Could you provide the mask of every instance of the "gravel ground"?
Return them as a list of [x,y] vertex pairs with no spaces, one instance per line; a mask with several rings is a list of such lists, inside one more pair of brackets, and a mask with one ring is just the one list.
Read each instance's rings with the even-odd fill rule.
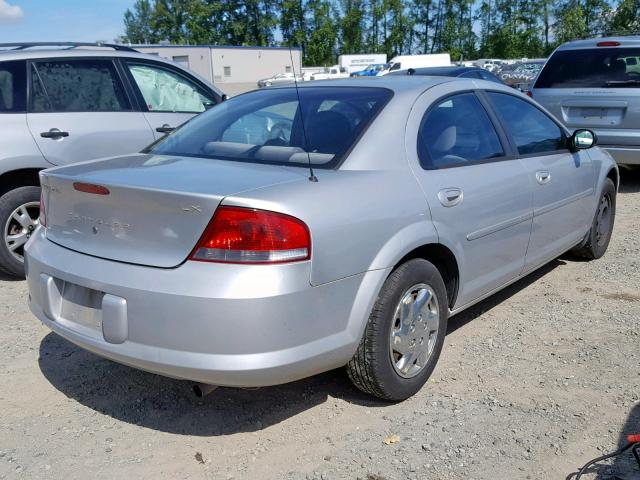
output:
[[[235,479],[564,479],[586,461],[615,448],[624,432],[640,431],[640,173],[625,175],[618,199],[618,216],[610,250],[600,261],[586,262],[565,256],[467,312],[451,319],[442,358],[427,386],[410,400],[391,406],[356,392],[341,369],[288,385],[256,390],[220,389],[202,401],[191,397],[189,384],[130,369],[88,354],[45,329],[27,310],[25,282],[0,278],[0,478],[109,479],[118,478]],[[640,472],[627,457],[604,466],[585,478],[640,478]]]

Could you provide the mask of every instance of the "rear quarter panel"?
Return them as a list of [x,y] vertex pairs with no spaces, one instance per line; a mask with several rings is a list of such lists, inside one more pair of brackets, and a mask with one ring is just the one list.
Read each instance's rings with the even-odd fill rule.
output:
[[316,286],[363,272],[391,267],[407,253],[420,245],[437,242],[437,236],[431,223],[426,201],[414,178],[408,170],[380,171],[356,171],[316,172],[319,182],[302,182],[263,189],[236,196],[226,197],[222,204],[245,206],[283,212],[303,220],[309,227],[312,238],[312,266],[310,283]]
[[0,152],[0,175],[15,170],[29,168],[47,168],[53,166],[45,160],[37,146],[35,141],[31,135],[26,122],[26,114],[22,113],[14,113],[12,114],[0,114],[0,141],[2,145]]

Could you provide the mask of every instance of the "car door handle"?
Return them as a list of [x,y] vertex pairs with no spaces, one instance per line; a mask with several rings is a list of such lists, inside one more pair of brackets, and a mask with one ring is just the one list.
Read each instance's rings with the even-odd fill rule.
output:
[[175,127],[171,127],[170,125],[166,124],[165,124],[160,127],[157,127],[156,130],[157,132],[162,133],[169,133],[175,129]]
[[536,172],[536,179],[538,183],[542,185],[547,183],[551,180],[551,176],[550,172],[545,170],[546,171],[540,171]]
[[440,190],[437,195],[439,200],[443,206],[448,207],[452,207],[462,203],[464,197],[463,192],[460,188],[454,187]]
[[69,135],[69,133],[65,131],[62,131],[56,128],[53,128],[48,131],[39,133],[41,134],[39,135],[44,138],[48,138],[57,139],[70,136]]

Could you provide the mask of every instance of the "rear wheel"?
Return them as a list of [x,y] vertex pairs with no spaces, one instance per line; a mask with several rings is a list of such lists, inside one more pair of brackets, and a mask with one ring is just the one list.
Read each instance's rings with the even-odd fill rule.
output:
[[0,244],[0,270],[14,276],[24,278],[24,246],[39,223],[39,211],[40,187],[26,186],[9,191],[0,198],[0,226],[2,234],[2,240]]
[[413,259],[403,264],[394,271],[385,282],[374,307],[357,351],[347,366],[347,373],[354,384],[362,391],[386,400],[396,401],[403,400],[413,395],[424,385],[434,369],[440,354],[446,333],[448,311],[446,290],[441,275],[434,265],[423,259]]
[[616,188],[612,180],[608,178],[604,181],[603,188],[592,224],[585,243],[571,252],[583,258],[592,259],[597,259],[603,256],[607,249],[611,238],[614,224],[616,207]]

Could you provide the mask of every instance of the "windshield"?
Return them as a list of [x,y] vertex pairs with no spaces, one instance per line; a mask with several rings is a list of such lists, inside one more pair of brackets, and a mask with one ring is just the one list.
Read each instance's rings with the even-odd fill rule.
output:
[[536,83],[535,88],[594,88],[627,86],[638,87],[640,80],[640,48],[596,48],[592,49],[559,51],[550,58]]
[[295,166],[307,166],[309,161],[318,168],[333,168],[354,144],[359,136],[392,96],[392,91],[381,88],[338,87],[311,87],[299,89],[302,110],[299,104],[296,89],[288,88],[255,91],[225,101],[193,119],[187,124],[151,147],[148,151],[155,154],[192,156],[257,163],[283,164]]

